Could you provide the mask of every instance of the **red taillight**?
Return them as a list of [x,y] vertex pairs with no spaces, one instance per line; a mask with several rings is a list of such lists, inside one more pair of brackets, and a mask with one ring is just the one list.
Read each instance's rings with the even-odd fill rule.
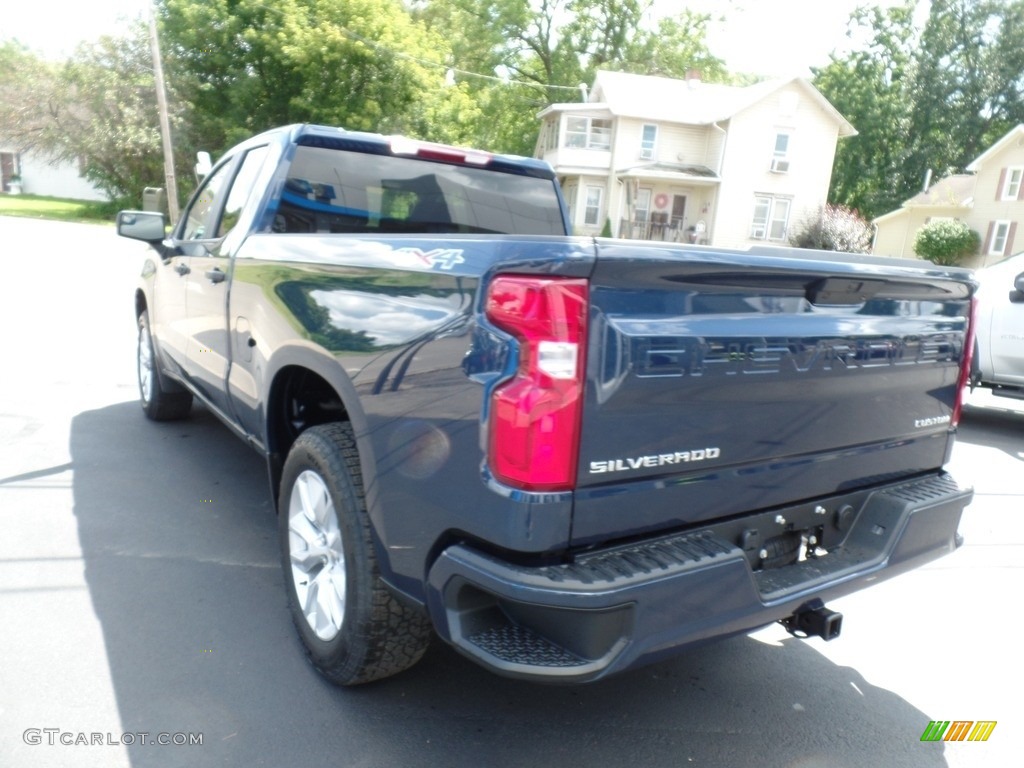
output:
[[486,307],[487,318],[496,326],[513,335],[520,343],[518,370],[514,378],[496,389],[491,397],[488,444],[491,469],[502,482],[527,490],[568,490],[575,486],[583,397],[588,286],[586,280],[544,277],[507,275],[498,277],[490,284]]
[[961,416],[966,388],[969,385],[975,344],[974,345],[977,310],[977,298],[972,296],[971,300],[967,327],[964,340],[965,348],[961,363],[961,367],[951,423],[953,427],[957,426]]

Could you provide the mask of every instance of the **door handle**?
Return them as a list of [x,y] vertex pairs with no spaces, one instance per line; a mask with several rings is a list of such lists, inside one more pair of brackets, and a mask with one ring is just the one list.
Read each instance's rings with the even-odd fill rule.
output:
[[184,276],[190,273],[190,269],[186,263],[184,261],[176,263],[174,269],[180,276]]
[[215,284],[224,281],[226,277],[226,273],[216,267],[205,272],[205,277]]

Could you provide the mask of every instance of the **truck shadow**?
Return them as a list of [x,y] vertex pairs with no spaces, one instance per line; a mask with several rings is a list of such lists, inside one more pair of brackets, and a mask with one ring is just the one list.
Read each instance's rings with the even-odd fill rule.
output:
[[275,521],[261,460],[200,407],[186,423],[147,423],[133,402],[77,414],[71,428],[75,508],[89,592],[101,623],[124,732],[202,734],[202,745],[129,746],[134,768],[219,765],[270,766],[330,764],[341,766],[529,766],[541,764],[615,766],[780,766],[791,768],[864,766],[945,766],[943,746],[918,741],[930,717],[893,693],[868,683],[856,670],[835,665],[807,642],[788,639],[775,646],[745,636],[695,650],[682,658],[584,687],[548,687],[494,677],[436,641],[422,662],[404,675],[366,687],[343,690],[324,682],[306,662],[290,623],[278,565]]
[[1001,407],[997,398],[995,403],[982,406],[968,404],[964,409],[962,418],[957,430],[957,441],[977,445],[983,445],[996,448],[1016,459],[1021,460],[1021,433],[1024,428],[1024,413],[1011,407]]

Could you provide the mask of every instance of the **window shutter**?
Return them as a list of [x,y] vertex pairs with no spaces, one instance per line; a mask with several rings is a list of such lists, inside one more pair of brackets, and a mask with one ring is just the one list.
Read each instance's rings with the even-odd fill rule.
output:
[[1007,168],[1003,168],[1001,171],[997,188],[995,200],[1000,201],[1002,197],[1005,186],[1007,174]]
[[1004,252],[1004,256],[1009,257],[1013,251],[1013,242],[1017,226],[1017,222],[1012,222],[1008,232]]
[[992,241],[994,234],[995,222],[990,222],[987,232],[982,251],[983,255],[988,255],[991,248]]

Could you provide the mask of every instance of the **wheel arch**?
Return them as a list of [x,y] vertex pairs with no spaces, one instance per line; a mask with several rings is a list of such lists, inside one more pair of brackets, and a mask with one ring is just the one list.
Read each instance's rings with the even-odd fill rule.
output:
[[[356,439],[362,473],[368,488],[373,488],[368,482],[376,475],[371,442],[366,438],[367,422],[353,383],[337,360],[314,345],[292,344],[276,350],[270,361],[263,398],[266,428],[265,441],[271,492],[276,503],[279,494],[282,471],[289,450],[300,433],[310,427],[335,421],[351,422]],[[296,399],[310,407],[304,422],[299,425],[291,423],[298,414],[288,412]]]

